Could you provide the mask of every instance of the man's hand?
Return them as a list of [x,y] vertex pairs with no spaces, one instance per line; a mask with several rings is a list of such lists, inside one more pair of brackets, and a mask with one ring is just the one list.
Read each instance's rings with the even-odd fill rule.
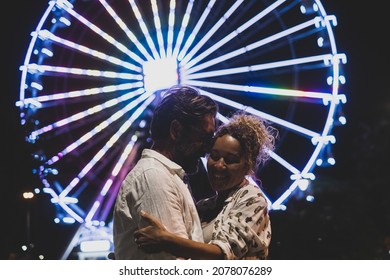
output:
[[134,234],[134,239],[138,246],[144,250],[149,253],[156,252],[163,250],[163,244],[164,246],[163,237],[170,234],[169,233],[156,217],[142,210],[138,213],[140,214],[142,224],[146,224],[146,226],[138,229]]

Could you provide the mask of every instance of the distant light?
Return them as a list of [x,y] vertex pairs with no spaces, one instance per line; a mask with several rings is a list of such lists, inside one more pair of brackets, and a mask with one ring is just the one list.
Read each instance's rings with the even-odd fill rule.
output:
[[[345,84],[346,83],[346,79],[344,75],[340,75],[339,78],[339,80],[341,84]],[[344,103],[346,103],[346,99],[341,101]]]
[[46,48],[42,48],[41,52],[45,54],[49,57],[53,57],[53,52],[50,50]]
[[64,223],[71,224],[75,223],[75,219],[70,217],[65,217],[62,219]]
[[138,138],[137,135],[134,134],[131,139],[132,142],[136,142]]
[[52,199],[50,200],[53,204],[61,202],[67,204],[76,204],[78,203],[78,199],[74,197],[61,197],[61,198],[57,196],[57,197],[50,198]]
[[298,181],[298,186],[300,190],[305,191],[306,191],[309,185],[309,180],[305,179],[301,179],[299,180]]
[[32,192],[24,192],[23,194],[23,198],[26,199],[32,199],[34,197],[34,193]]
[[319,47],[323,47],[324,43],[324,39],[325,38],[321,37],[317,39],[317,43]]
[[346,124],[346,120],[345,116],[341,116],[338,118],[339,122],[343,125]]
[[153,91],[165,89],[177,84],[178,84],[177,62],[176,59],[169,58],[167,59],[163,59],[150,61],[143,63],[144,82],[144,86],[146,91]]
[[80,247],[81,252],[90,252],[105,251],[109,251],[110,247],[110,243],[109,240],[93,240],[91,241],[85,241],[81,242]]
[[314,196],[310,195],[308,195],[307,197],[306,195],[306,200],[309,202],[313,202],[314,200]]
[[31,87],[37,89],[38,90],[42,90],[43,88],[42,84],[36,82],[32,82],[31,85]]
[[146,125],[146,121],[145,120],[141,120],[139,124],[140,129],[141,128],[144,128]]
[[316,160],[316,162],[317,166],[321,166],[323,164],[323,160],[319,158],[319,159]]
[[72,25],[71,24],[70,21],[66,18],[64,17],[60,17],[59,21],[63,23],[68,26]]
[[336,162],[334,158],[332,157],[331,157],[327,159],[327,161],[330,165],[334,165]]

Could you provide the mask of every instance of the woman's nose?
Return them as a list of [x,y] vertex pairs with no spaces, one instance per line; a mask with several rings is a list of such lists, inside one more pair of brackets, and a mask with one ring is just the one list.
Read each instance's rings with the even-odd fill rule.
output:
[[222,157],[216,161],[215,160],[215,165],[214,163],[215,168],[223,169],[226,168],[226,165]]

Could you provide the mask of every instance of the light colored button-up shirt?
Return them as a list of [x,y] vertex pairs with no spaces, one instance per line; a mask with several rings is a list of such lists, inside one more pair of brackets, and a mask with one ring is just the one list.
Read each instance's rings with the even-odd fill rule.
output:
[[179,236],[201,242],[203,242],[203,236],[199,217],[192,197],[187,185],[183,181],[185,174],[183,168],[156,151],[149,149],[144,149],[141,158],[127,176],[123,182],[117,197],[114,209],[113,224],[114,254],[116,259],[176,259],[176,257],[165,252],[155,253],[146,253],[137,247],[133,235],[140,225],[139,211],[143,210],[155,216],[165,226],[167,230]]

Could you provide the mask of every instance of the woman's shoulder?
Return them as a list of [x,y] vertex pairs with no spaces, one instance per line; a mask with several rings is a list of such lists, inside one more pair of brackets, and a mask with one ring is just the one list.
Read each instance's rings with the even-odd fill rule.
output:
[[264,196],[264,194],[260,187],[257,185],[253,183],[247,182],[249,183],[245,185],[239,189],[238,188],[237,194],[240,194],[241,196],[246,195],[248,195],[253,196],[251,195],[258,196]]
[[234,198],[237,201],[250,201],[260,203],[266,205],[268,204],[267,200],[263,192],[258,185],[252,183],[248,183],[242,187],[235,193]]

